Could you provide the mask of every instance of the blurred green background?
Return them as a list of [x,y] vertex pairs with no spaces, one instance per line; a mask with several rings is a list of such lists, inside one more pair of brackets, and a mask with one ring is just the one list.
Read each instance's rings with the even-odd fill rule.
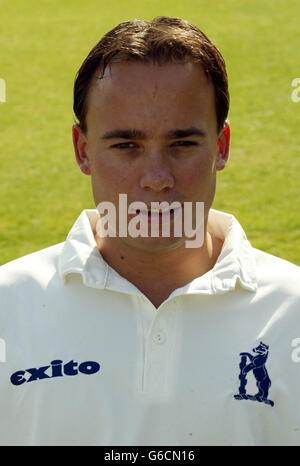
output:
[[0,0],[0,77],[6,81],[6,103],[0,103],[0,219],[0,264],[64,240],[79,213],[86,208],[94,208],[89,177],[82,175],[76,164],[72,146],[71,127],[73,123],[72,100],[73,84],[76,73],[83,60],[102,35],[120,22],[136,18],[148,20],[161,15],[182,17],[201,28],[221,51],[227,63],[231,97],[230,119],[232,134],[230,161],[226,169],[218,174],[217,194],[213,207],[229,212],[237,217],[254,246],[300,265],[299,167],[300,127],[300,104],[292,101],[292,80],[300,75],[300,34],[299,30],[300,0],[232,0],[220,1],[188,0],[184,1],[168,0],[113,0],[109,2],[91,0]]

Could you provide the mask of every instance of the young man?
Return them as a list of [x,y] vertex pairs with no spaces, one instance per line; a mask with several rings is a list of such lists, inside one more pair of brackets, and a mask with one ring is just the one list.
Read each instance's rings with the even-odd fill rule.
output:
[[[297,332],[299,301],[299,267],[252,248],[237,220],[230,215],[212,210],[217,172],[224,168],[228,158],[230,134],[227,118],[229,101],[225,64],[219,52],[201,31],[181,19],[161,17],[153,20],[122,23],[104,37],[90,53],[80,69],[74,86],[74,109],[78,122],[72,129],[76,159],[83,173],[90,175],[97,210],[84,211],[63,243],[12,262],[1,268],[0,279],[1,289],[0,336],[5,343],[6,361],[0,368],[1,400],[0,443],[35,445],[256,445],[298,444],[300,439],[299,369],[297,365]],[[195,209],[180,217],[181,227],[189,220],[195,233],[202,229],[202,241],[195,247],[187,247],[188,233],[161,235],[164,224],[173,227],[187,205],[203,206],[200,222]],[[115,234],[105,234],[100,222],[102,205],[116,207],[116,224],[110,227]],[[135,214],[148,230],[157,225],[160,234],[141,235],[129,234]],[[120,201],[125,199],[125,209],[134,204],[136,209],[121,212]]]

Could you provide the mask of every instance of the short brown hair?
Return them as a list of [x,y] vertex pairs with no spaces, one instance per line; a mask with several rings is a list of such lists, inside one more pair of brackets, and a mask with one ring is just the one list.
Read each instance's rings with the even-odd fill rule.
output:
[[179,62],[191,61],[201,64],[205,72],[212,80],[214,87],[218,131],[222,128],[228,115],[229,103],[228,81],[224,59],[216,47],[206,36],[203,32],[189,22],[179,18],[173,18],[161,16],[150,21],[136,20],[121,23],[106,34],[90,52],[78,71],[74,86],[74,103],[73,107],[75,115],[82,130],[87,132],[86,120],[88,93],[94,73],[99,67],[101,71],[99,78],[103,77],[106,67],[115,61],[138,61],[144,63],[163,64],[171,62]]

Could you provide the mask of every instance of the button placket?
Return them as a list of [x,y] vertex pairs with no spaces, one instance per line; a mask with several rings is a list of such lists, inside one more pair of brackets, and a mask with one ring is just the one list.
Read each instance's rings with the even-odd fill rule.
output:
[[172,355],[172,351],[174,339],[175,322],[173,309],[174,303],[171,302],[166,304],[169,309],[160,309],[157,315],[155,315],[150,331],[146,340],[146,352],[144,376],[144,391],[150,393],[160,395],[166,395],[168,391],[168,379],[170,360]]
[[153,307],[149,301],[143,296],[139,296],[137,309],[138,317],[138,329],[140,344],[140,350],[137,356],[138,362],[138,392],[145,392],[145,379],[147,363],[147,340],[153,319]]

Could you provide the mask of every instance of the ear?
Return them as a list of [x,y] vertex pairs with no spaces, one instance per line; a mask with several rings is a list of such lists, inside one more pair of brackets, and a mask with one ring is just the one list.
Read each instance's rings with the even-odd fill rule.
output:
[[88,156],[88,144],[87,137],[78,124],[74,124],[72,128],[73,145],[75,152],[76,160],[82,172],[87,175],[91,175],[90,166],[90,162]]
[[218,143],[219,153],[218,151],[217,158],[216,169],[220,171],[224,169],[226,165],[229,156],[230,134],[230,127],[228,121],[226,121],[224,125],[224,127],[219,134]]

